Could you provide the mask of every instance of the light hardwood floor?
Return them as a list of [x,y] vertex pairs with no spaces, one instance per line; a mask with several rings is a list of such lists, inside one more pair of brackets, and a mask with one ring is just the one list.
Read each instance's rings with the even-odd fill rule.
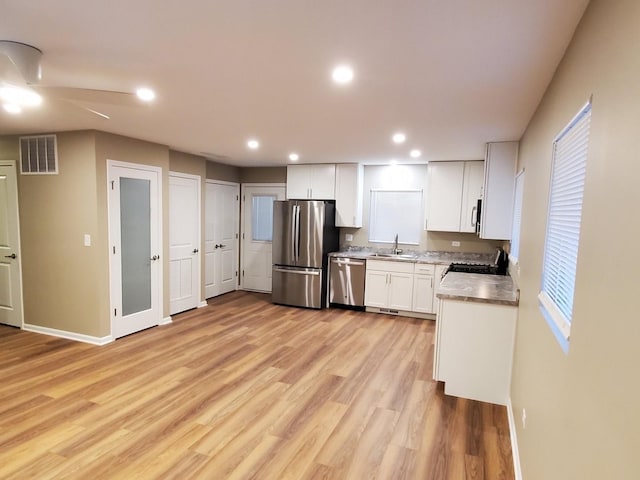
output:
[[427,479],[514,479],[506,408],[445,396],[440,385],[431,380],[434,322],[335,309],[316,311],[271,305],[266,295],[238,291],[210,301],[209,306],[173,317],[174,323],[135,334],[102,347],[88,345],[0,326],[0,478],[66,478],[89,479],[115,478],[220,479]]

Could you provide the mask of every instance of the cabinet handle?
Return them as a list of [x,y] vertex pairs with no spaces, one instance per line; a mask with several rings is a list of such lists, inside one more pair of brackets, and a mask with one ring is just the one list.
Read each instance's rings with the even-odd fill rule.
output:
[[476,216],[477,206],[475,206],[472,208],[471,219],[471,226],[474,227],[476,226]]
[[432,290],[433,288],[433,277],[430,277],[431,287]]

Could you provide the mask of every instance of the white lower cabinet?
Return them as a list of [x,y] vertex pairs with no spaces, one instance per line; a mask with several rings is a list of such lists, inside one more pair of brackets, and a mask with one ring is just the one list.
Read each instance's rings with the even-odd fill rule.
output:
[[406,262],[383,261],[377,260],[367,260],[366,271],[365,294],[365,306],[394,310],[411,311],[413,298],[413,276],[414,264]]
[[424,264],[416,263],[414,267],[413,286],[413,292],[412,311],[420,313],[430,314],[434,313],[433,306],[435,280],[434,278],[435,266],[431,264]]
[[507,404],[509,396],[513,350],[518,307],[459,300],[443,299],[440,303],[436,323],[436,337],[434,355],[434,379],[445,383],[444,394],[503,405]]

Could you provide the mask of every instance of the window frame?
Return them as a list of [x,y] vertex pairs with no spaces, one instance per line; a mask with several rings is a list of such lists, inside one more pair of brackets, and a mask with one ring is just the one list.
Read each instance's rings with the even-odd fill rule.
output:
[[[589,149],[592,104],[590,99],[554,139],[547,216],[540,292],[538,298],[541,311],[564,352],[568,353],[571,329],[573,320],[575,288],[586,178],[586,171]],[[558,245],[562,245],[562,253],[558,254]],[[564,152],[564,156],[559,156],[560,149]],[[567,138],[567,145],[561,142]]]

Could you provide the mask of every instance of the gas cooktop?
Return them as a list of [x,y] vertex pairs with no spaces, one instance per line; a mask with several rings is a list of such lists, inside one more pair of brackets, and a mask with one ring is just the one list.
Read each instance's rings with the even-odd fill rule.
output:
[[494,264],[483,264],[461,263],[455,263],[451,263],[446,272],[478,273],[479,274],[498,274],[498,267]]

